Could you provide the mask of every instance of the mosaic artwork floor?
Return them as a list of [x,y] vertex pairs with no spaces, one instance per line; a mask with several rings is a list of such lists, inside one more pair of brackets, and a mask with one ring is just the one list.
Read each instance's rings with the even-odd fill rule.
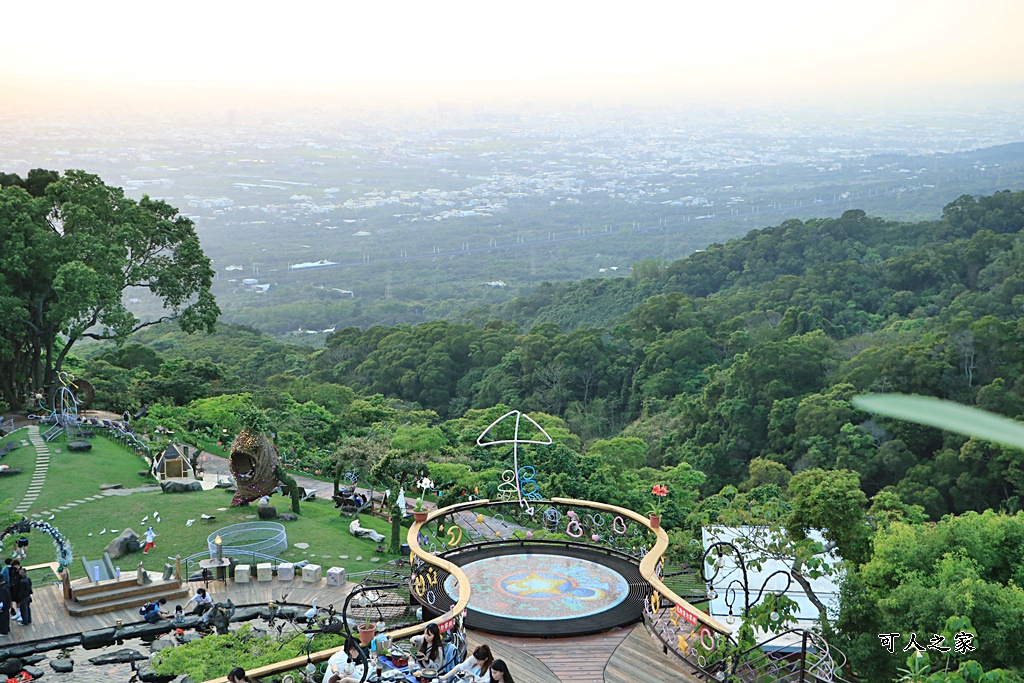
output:
[[[472,610],[496,616],[536,620],[559,620],[567,618],[589,616],[612,608],[625,600],[629,592],[629,586],[625,578],[618,572],[589,560],[559,555],[517,554],[477,560],[462,566],[472,585]],[[445,585],[445,590],[456,600],[458,593],[450,576]]]
[[[536,635],[549,634],[592,633],[641,619],[647,586],[639,577],[636,566],[626,559],[576,547],[500,546],[449,556],[468,576],[472,590],[466,626],[497,633]],[[444,583],[445,592],[456,601],[458,591],[454,578],[449,576]]]

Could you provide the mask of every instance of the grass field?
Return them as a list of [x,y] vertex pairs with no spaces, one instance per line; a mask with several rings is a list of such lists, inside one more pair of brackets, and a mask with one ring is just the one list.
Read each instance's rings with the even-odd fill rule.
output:
[[[0,463],[8,466],[13,469],[23,469],[21,474],[8,477],[0,477],[0,503],[10,498],[12,502],[12,508],[17,506],[22,500],[29,487],[35,466],[35,448],[29,444],[28,446],[21,446],[0,459]],[[24,428],[16,431],[4,438],[0,438],[0,444],[11,442],[19,443],[23,440],[28,441],[28,430]]]
[[[85,453],[69,453],[61,440],[51,443],[50,469],[41,496],[28,514],[53,510],[54,520],[48,520],[49,514],[34,518],[49,521],[72,543],[76,560],[70,569],[72,578],[85,576],[80,558],[98,559],[116,531],[132,528],[140,536],[150,524],[158,534],[155,550],[146,556],[136,553],[114,561],[124,569],[134,569],[141,559],[147,570],[161,572],[168,558],[179,554],[183,557],[206,551],[208,536],[224,526],[256,520],[256,506],[230,507],[231,494],[222,489],[179,494],[167,494],[159,491],[141,492],[84,502],[61,512],[58,507],[99,494],[99,486],[104,483],[121,483],[127,488],[135,488],[154,481],[137,473],[146,466],[138,456],[101,437],[92,438],[93,450]],[[355,538],[347,531],[351,518],[341,517],[330,501],[302,502],[300,519],[284,523],[290,547],[278,555],[289,561],[309,560],[325,567],[344,566],[351,574],[380,566],[370,561],[378,544],[366,539]],[[16,506],[23,496],[34,466],[34,448],[22,447],[3,460],[14,467],[11,457],[25,458],[26,473],[11,479],[26,482],[16,491],[4,482],[0,499],[13,498]],[[52,562],[55,554],[48,537],[40,532],[30,536],[28,563]],[[363,515],[361,525],[388,534],[389,526],[386,521]],[[272,500],[280,512],[290,509],[288,499],[275,496]],[[213,524],[200,522],[201,514],[216,516]],[[310,547],[304,550],[293,547],[298,542],[308,543]],[[381,563],[394,558],[390,555],[380,554]],[[154,512],[159,512],[161,522],[154,523]],[[4,555],[10,554],[9,543],[5,542]],[[190,519],[196,520],[190,527],[185,524]]]

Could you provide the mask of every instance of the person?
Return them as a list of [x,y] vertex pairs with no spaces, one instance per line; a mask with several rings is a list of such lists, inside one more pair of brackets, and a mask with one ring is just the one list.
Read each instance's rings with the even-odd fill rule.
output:
[[450,680],[461,673],[466,673],[468,681],[483,683],[494,660],[493,654],[487,644],[481,644],[461,663],[439,678],[443,681]]
[[490,678],[491,683],[515,683],[509,671],[506,663],[502,659],[497,659],[492,663],[490,670],[491,677]]
[[15,552],[15,557],[19,559],[25,559],[27,556],[27,548],[30,540],[26,537],[22,536],[17,539],[16,547]]
[[26,568],[22,567],[18,570],[15,580],[12,582],[11,597],[17,602],[18,608],[18,612],[15,618],[22,625],[27,626],[31,624],[31,606],[33,589],[31,580],[28,575]]
[[4,579],[7,583],[10,596],[9,614],[17,620],[20,618],[20,607],[16,604],[18,601],[15,585],[17,581],[21,567],[21,563],[18,558],[8,559],[8,563],[0,574],[2,574]]
[[359,683],[365,679],[369,678],[368,663],[360,647],[352,637],[347,637],[342,650],[331,656],[327,663],[327,669],[328,683]]
[[144,619],[148,623],[154,624],[164,619],[171,619],[172,616],[163,612],[161,608],[167,602],[166,598],[161,597],[158,601],[148,603],[142,607],[141,613]]
[[184,623],[184,613],[182,605],[176,605],[172,624],[179,625]]
[[430,623],[426,627],[422,635],[412,637],[411,642],[418,650],[415,656],[419,665],[422,669],[434,669],[439,675],[446,673],[456,665],[458,655],[453,645],[444,643],[437,623]]
[[11,558],[4,558],[4,568],[0,572],[0,577],[1,575],[6,582],[9,578],[10,566],[14,560]]
[[158,535],[154,531],[151,525],[144,534],[144,538],[145,544],[143,550],[143,555],[148,554],[148,551],[155,546],[155,539]]
[[195,595],[191,597],[184,607],[187,607],[190,603],[195,602],[196,606],[192,613],[194,616],[201,616],[211,609],[213,605],[212,597],[209,595],[205,588],[198,588]]
[[236,667],[228,673],[227,677],[228,683],[253,683],[248,677],[245,672],[241,667]]
[[4,577],[0,574],[0,638],[9,636],[10,624],[11,597],[8,583]]

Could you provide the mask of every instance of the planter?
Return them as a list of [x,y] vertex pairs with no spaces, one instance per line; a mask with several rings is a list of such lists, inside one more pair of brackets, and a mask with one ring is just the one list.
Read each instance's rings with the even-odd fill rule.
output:
[[376,624],[362,624],[358,626],[360,642],[363,646],[368,646],[374,638],[376,631]]
[[660,528],[661,521],[660,516],[656,514],[650,514],[649,516],[650,526],[655,529]]
[[417,523],[423,523],[427,521],[428,511],[419,511],[421,512],[414,511],[413,514],[414,518]]

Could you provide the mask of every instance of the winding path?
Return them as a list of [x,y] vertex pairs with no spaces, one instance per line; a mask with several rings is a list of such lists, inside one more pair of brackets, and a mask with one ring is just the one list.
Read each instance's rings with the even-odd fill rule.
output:
[[29,439],[36,452],[36,461],[35,468],[30,485],[22,501],[14,510],[15,515],[24,515],[38,498],[45,482],[49,466],[50,451],[48,446],[40,434],[38,425],[33,424],[27,427]]

